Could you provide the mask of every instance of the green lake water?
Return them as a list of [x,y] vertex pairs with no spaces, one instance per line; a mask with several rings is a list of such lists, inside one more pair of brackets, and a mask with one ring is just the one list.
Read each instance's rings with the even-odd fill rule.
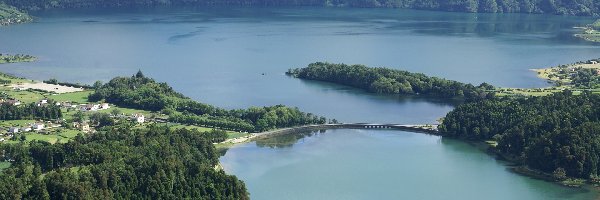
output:
[[268,140],[238,145],[228,151],[220,160],[226,171],[236,175],[245,181],[253,199],[338,199],[342,200],[361,199],[453,199],[468,200],[491,199],[532,200],[569,199],[594,199],[596,193],[585,189],[574,189],[518,175],[507,169],[507,163],[498,161],[469,144],[459,141],[425,134],[400,131],[385,131],[340,129],[327,131],[301,137],[294,135],[279,136]]

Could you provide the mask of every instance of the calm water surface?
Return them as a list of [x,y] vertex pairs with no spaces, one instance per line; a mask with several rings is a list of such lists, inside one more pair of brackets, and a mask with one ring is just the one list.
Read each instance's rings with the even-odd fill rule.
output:
[[[35,13],[40,18],[34,23],[0,28],[0,52],[30,54],[39,57],[39,62],[0,65],[0,71],[40,80],[54,78],[65,81],[91,83],[96,80],[106,81],[115,76],[128,76],[141,69],[149,76],[169,83],[177,90],[197,100],[227,108],[241,108],[279,104],[294,106],[306,111],[347,122],[407,123],[432,123],[453,108],[454,103],[443,100],[370,94],[343,86],[292,79],[283,74],[288,68],[305,66],[316,61],[355,63],[396,68],[477,84],[484,82],[506,87],[542,87],[548,85],[527,69],[550,66],[599,57],[598,45],[573,38],[574,27],[593,22],[591,18],[510,14],[468,14],[386,9],[336,9],[304,8],[194,8],[135,10],[84,10]],[[589,194],[518,176],[507,172],[504,165],[462,143],[418,134],[375,131],[371,133],[339,130],[306,139],[292,147],[273,149],[247,144],[229,151],[223,159],[228,171],[246,180],[253,198],[265,199],[297,198],[301,199],[390,197],[435,198],[473,199],[477,196],[511,200],[518,196],[526,199],[561,198],[579,198]]]
[[595,194],[584,189],[572,189],[518,175],[507,170],[505,164],[463,142],[424,134],[399,131],[343,130],[331,130],[302,138],[286,136],[240,145],[229,150],[220,160],[226,171],[235,174],[245,181],[254,199],[338,199],[342,200],[357,199],[482,199],[540,200],[561,199],[593,199]]
[[452,104],[418,99],[365,95],[361,92],[343,87],[291,79],[283,75],[288,68],[305,66],[316,61],[355,63],[396,68],[477,84],[485,81],[499,86],[514,87],[533,87],[546,86],[545,82],[535,78],[535,74],[527,69],[549,66],[598,57],[600,50],[597,45],[573,38],[574,27],[589,23],[594,19],[573,17],[512,14],[508,15],[451,13],[390,9],[335,9],[302,7],[298,8],[232,8],[121,10],[87,10],[38,13],[39,19],[34,23],[0,28],[0,52],[25,53],[40,57],[39,63],[1,65],[0,70],[37,79],[57,78],[66,81],[89,83],[99,79],[105,81],[117,75],[130,75],[141,69],[148,75],[169,83],[185,94],[200,101],[228,108],[239,108],[279,104],[295,106],[307,111],[348,122],[375,122],[416,123],[433,122],[452,108]]

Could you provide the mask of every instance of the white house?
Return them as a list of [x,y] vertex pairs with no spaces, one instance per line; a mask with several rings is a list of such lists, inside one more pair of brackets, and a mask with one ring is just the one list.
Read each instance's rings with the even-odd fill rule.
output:
[[36,123],[32,126],[33,130],[37,131],[42,130],[43,130],[45,126],[43,123]]
[[14,133],[12,134],[17,133],[19,132],[19,127],[10,127],[9,129],[9,133]]
[[145,116],[141,114],[135,114],[134,116],[134,120],[138,123],[144,123],[145,121]]
[[97,104],[87,104],[80,107],[81,111],[95,111],[99,109],[99,105]]
[[102,110],[107,109],[111,108],[110,107],[108,103],[103,103],[101,104],[100,105],[100,109]]
[[21,102],[18,100],[7,100],[6,102],[7,104],[16,106],[21,105]]

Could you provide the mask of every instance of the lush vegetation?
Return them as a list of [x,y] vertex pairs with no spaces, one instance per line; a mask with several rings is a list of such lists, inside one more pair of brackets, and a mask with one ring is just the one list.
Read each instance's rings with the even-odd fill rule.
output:
[[595,30],[600,30],[600,19],[598,20],[597,20],[593,23],[589,25],[590,27],[591,28]]
[[0,172],[0,199],[249,199],[243,182],[214,168],[218,163],[218,155],[206,133],[184,129],[174,129],[164,126],[151,126],[147,128],[132,128],[126,124],[119,124],[114,126],[108,126],[98,133],[85,136],[79,135],[69,142],[62,144],[52,144],[40,141],[32,141],[28,143],[6,144],[0,145],[0,160],[10,162],[10,166]]
[[600,69],[600,59],[592,59],[592,60],[577,62],[572,64],[564,65],[560,65],[556,67],[541,69],[537,69],[535,70],[540,78],[546,79],[552,82],[557,86],[567,86],[572,88],[583,89],[595,89],[600,88],[600,74],[598,73]]
[[547,173],[564,174],[564,176],[556,176],[557,180],[565,176],[592,179],[597,179],[600,169],[600,96],[586,92],[579,95],[573,95],[570,90],[545,96],[539,97],[485,100],[461,105],[448,114],[439,128],[444,135],[479,141],[490,140],[497,141],[497,151],[506,157],[530,167]]
[[7,63],[27,62],[30,62],[35,60],[36,58],[32,56],[28,55],[18,54],[14,55],[0,54],[0,64]]
[[58,85],[60,85],[72,87],[88,89],[92,89],[94,87],[86,84],[75,83],[65,82],[61,82],[56,79],[53,78],[48,80],[43,81],[43,83]]
[[52,119],[58,119],[62,117],[62,114],[59,106],[56,106],[51,102],[42,106],[39,106],[35,103],[19,106],[4,103],[0,105],[0,120],[11,120],[34,119],[43,119],[47,120]]
[[304,113],[295,108],[291,108],[280,105],[260,108],[255,107],[246,109],[227,110],[210,105],[194,101],[175,91],[165,83],[159,83],[150,78],[144,76],[142,72],[138,72],[137,74],[131,77],[117,77],[105,84],[96,86],[95,92],[89,95],[89,102],[104,101],[123,107],[154,111],[158,111],[170,115],[169,120],[175,122],[207,126],[227,130],[254,132],[258,132],[276,128],[286,127],[309,124],[322,124],[326,122],[325,118],[316,116],[309,113]]
[[494,86],[484,83],[476,87],[472,85],[435,77],[430,77],[420,73],[413,73],[405,71],[385,68],[372,68],[362,65],[352,65],[317,62],[310,64],[305,68],[291,69],[286,73],[302,79],[317,80],[341,84],[364,89],[374,93],[397,94],[418,94],[450,98],[464,98],[470,100],[484,99],[493,96],[493,92],[488,92],[488,90],[494,90]]
[[0,1],[0,26],[8,25],[12,24],[23,23],[31,21],[33,19],[28,15],[20,11],[16,8],[12,6],[10,6]]
[[326,6],[349,7],[382,7],[405,8],[462,12],[477,12],[496,13],[505,12],[538,13],[568,15],[597,16],[600,12],[600,4],[593,0],[481,0],[373,0],[369,1],[363,0],[280,0],[276,1],[266,0],[221,0],[219,1],[209,0],[120,0],[50,0],[3,0],[7,3],[22,9],[33,10],[56,8],[108,7],[143,7],[173,5],[229,5],[246,6],[250,5],[263,6],[280,6],[284,5],[291,6]]

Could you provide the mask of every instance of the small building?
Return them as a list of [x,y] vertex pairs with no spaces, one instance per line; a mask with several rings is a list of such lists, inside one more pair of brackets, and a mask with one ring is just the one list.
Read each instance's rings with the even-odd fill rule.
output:
[[13,88],[15,91],[20,91],[25,90],[27,89],[21,86],[17,86]]
[[9,129],[9,133],[14,133],[12,134],[17,133],[19,132],[19,127],[10,127]]
[[32,125],[33,130],[38,131],[43,130],[45,126],[43,123],[35,123],[34,125],[33,123],[33,127]]
[[64,102],[60,103],[60,106],[64,108],[68,108],[72,107],[72,103],[68,102]]
[[90,128],[89,124],[85,123],[84,123],[79,127],[79,131],[80,129],[81,131],[87,133],[88,131],[89,133],[91,129]]
[[81,106],[80,110],[83,111],[97,111],[99,109],[99,105],[97,104],[86,104],[82,106]]
[[110,107],[108,103],[103,103],[101,104],[100,105],[100,109],[102,110],[107,109],[111,108]]
[[4,138],[0,138],[0,142],[4,142],[6,140]]
[[27,132],[32,131],[32,128],[30,127],[25,127],[21,130],[24,132]]
[[145,116],[142,114],[135,114],[133,120],[137,122],[138,123],[144,123],[145,121]]
[[5,101],[6,104],[16,106],[21,105],[21,102],[18,100],[13,99]]
[[73,122],[73,127],[81,131],[86,133],[91,131],[89,124],[85,122],[80,123],[78,122]]

